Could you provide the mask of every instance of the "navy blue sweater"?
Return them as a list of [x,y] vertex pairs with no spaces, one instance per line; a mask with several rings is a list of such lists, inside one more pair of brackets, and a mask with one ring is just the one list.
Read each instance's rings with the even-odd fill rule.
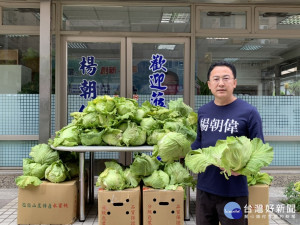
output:
[[[214,146],[219,139],[224,140],[228,136],[245,136],[251,139],[258,137],[264,141],[263,135],[261,118],[256,108],[248,103],[240,99],[237,99],[233,102],[224,106],[218,106],[212,101],[199,108],[198,113],[198,124],[197,137],[195,141],[192,145],[192,150]],[[220,174],[221,170],[217,167],[212,165],[206,168],[205,173],[198,173],[198,179],[197,188],[203,191],[217,195],[227,197],[231,197],[248,196],[247,176],[230,176],[228,181],[223,174]]]

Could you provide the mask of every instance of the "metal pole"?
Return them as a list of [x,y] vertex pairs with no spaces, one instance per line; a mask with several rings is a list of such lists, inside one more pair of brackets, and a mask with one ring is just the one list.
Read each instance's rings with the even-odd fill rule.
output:
[[90,152],[90,180],[89,185],[90,183],[89,188],[89,203],[92,204],[94,203],[94,152]]
[[52,78],[51,63],[51,0],[45,0],[40,2],[40,60],[40,64],[39,68],[40,72],[39,79],[39,143],[46,143],[51,136],[51,82]]
[[[188,186],[186,186],[185,191],[186,196],[186,200],[184,202],[184,221],[189,221],[190,219],[190,207],[189,209],[190,203],[190,187]],[[188,169],[185,165],[184,161],[185,160],[181,159],[181,162],[186,169]],[[191,174],[190,170],[189,173]]]
[[79,202],[80,208],[79,217],[79,221],[85,221],[85,185],[85,173],[84,166],[85,156],[85,152],[80,152],[79,155],[79,170],[80,168],[79,175]]
[[184,221],[190,221],[190,212],[189,208],[190,204],[190,188],[188,185],[185,189],[186,195],[185,205],[184,214]]

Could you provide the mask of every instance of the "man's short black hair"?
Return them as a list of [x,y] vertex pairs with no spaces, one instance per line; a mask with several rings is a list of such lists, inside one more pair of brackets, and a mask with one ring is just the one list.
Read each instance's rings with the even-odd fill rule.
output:
[[231,69],[231,70],[233,74],[235,79],[236,79],[236,69],[234,65],[228,62],[224,61],[219,61],[212,63],[208,70],[207,77],[208,81],[209,80],[211,71],[217,66],[225,66]]

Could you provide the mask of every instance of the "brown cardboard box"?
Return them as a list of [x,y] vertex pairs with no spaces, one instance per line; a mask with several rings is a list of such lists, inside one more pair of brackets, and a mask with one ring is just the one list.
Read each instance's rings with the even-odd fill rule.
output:
[[182,187],[178,187],[177,190],[171,191],[173,190],[165,190],[155,189],[144,187],[143,190],[143,225],[183,225],[184,223],[184,191]]
[[99,189],[98,194],[98,217],[99,225],[115,225],[119,224],[126,225],[140,225],[141,196],[141,192],[140,187],[135,188],[131,188],[118,191],[111,191]]
[[69,224],[73,223],[76,219],[77,203],[77,199],[78,191],[77,180],[70,181],[59,183],[53,183],[45,181],[39,186],[35,186],[31,185],[23,189],[19,187],[18,196],[18,211],[17,220],[18,224]]
[[249,207],[251,207],[252,208],[248,210],[248,225],[264,225],[269,224],[269,215],[267,211],[267,208],[269,204],[269,185],[260,184],[259,185],[249,186]]

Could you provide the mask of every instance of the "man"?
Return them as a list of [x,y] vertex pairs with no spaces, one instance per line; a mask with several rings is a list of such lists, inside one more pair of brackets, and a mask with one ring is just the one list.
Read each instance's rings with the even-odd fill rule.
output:
[[[178,75],[174,72],[169,70],[165,74],[165,78],[164,80],[161,84],[161,86],[166,86],[167,88],[166,90],[162,91],[164,94],[165,95],[172,95],[181,94],[179,90],[180,88],[179,84],[179,80]],[[139,88],[138,94],[151,94],[151,90],[152,91],[149,87],[149,80],[147,80],[140,89]]]
[[179,79],[177,74],[171,71],[167,71],[169,72],[166,72],[165,81],[164,79],[163,85],[167,86],[167,88],[164,92],[165,95],[176,95],[178,93],[179,85]]
[[[227,136],[245,136],[251,139],[256,137],[260,138],[264,141],[263,137],[262,124],[260,116],[256,108],[244,101],[235,97],[233,92],[237,85],[236,74],[236,68],[231,64],[224,61],[212,63],[207,73],[208,82],[208,86],[214,96],[214,100],[199,108],[198,113],[198,126],[197,137],[195,141],[192,145],[193,150],[201,148],[205,148],[210,146],[214,146],[219,139],[225,140]],[[197,191],[196,198],[196,225],[218,225],[220,220],[222,225],[246,225],[247,221],[244,214],[244,208],[248,202],[248,189],[246,176],[241,175],[236,172],[232,173],[228,180],[220,173],[222,169],[212,165],[207,168],[205,172],[198,175]],[[243,214],[240,219],[230,219],[224,213],[224,206],[230,202],[235,202],[239,205]]]

